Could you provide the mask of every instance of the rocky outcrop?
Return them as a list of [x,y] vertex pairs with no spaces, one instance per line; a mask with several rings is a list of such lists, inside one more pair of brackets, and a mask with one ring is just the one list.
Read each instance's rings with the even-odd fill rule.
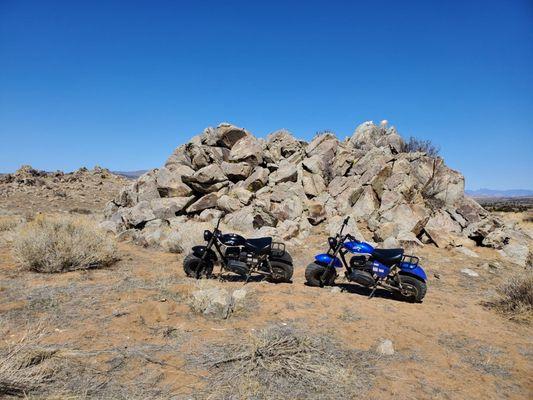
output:
[[247,130],[228,124],[222,124],[215,128],[208,128],[189,142],[175,149],[162,168],[148,172],[122,191],[107,208],[105,227],[115,232],[136,229],[142,238],[148,222],[168,220],[177,216],[190,220],[211,218],[215,215],[223,215],[225,224],[231,229],[273,234],[285,238],[307,235],[312,226],[323,226],[328,230],[346,215],[352,216],[352,231],[361,238],[369,241],[417,245],[431,244],[443,248],[472,244],[493,247],[523,263],[527,259],[529,250],[528,237],[509,228],[464,194],[464,178],[460,173],[447,167],[441,158],[431,157],[422,152],[405,153],[403,140],[393,127],[366,122],[358,126],[351,138],[341,142],[333,133],[318,134],[308,143],[295,139],[288,131],[276,131],[265,140],[256,138]]

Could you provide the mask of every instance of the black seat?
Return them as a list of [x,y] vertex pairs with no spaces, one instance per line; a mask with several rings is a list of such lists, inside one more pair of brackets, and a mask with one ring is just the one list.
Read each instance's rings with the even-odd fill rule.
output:
[[270,237],[262,237],[264,238],[247,239],[245,243],[245,247],[247,251],[250,251],[258,254],[261,253],[269,252],[272,244],[272,238]]
[[404,249],[398,248],[400,249],[375,249],[372,254],[376,260],[384,264],[389,266],[394,264],[400,262],[402,258],[404,253]]

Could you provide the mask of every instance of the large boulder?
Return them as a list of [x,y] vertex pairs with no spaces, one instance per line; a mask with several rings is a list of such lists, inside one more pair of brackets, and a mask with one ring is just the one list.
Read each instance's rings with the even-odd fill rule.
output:
[[286,160],[281,160],[278,169],[269,176],[269,183],[273,185],[284,182],[294,182],[297,180],[298,172],[296,166]]
[[396,131],[395,127],[387,128],[385,124],[379,126],[375,125],[372,121],[367,121],[357,127],[354,133],[350,139],[350,143],[355,147],[359,149],[368,150],[378,147],[388,147],[396,153],[401,152],[403,147],[403,141]]
[[280,130],[273,133],[268,136],[267,141],[267,150],[272,162],[278,162],[284,158],[288,158],[294,155],[302,153],[303,147],[302,143],[294,138],[288,131],[284,130]]
[[251,175],[243,182],[243,186],[245,189],[253,192],[258,190],[265,186],[268,181],[269,170],[266,168],[256,167]]
[[236,182],[247,178],[251,174],[253,167],[249,164],[244,162],[234,163],[226,162],[222,162],[221,167],[222,171],[231,181]]
[[243,161],[255,166],[262,164],[263,160],[263,149],[261,144],[258,139],[257,139],[252,136],[245,136],[237,141],[231,149],[229,156],[229,161],[236,162]]
[[194,170],[186,165],[176,165],[170,168],[164,167],[158,170],[155,176],[157,190],[162,197],[179,197],[190,196],[193,192],[191,188],[183,182],[182,178],[183,176],[188,177],[194,175]]
[[215,207],[221,195],[217,193],[210,193],[203,196],[191,205],[186,209],[187,213],[196,213],[206,209]]
[[219,125],[216,129],[211,128],[211,131],[204,131],[205,136],[204,143],[213,146],[221,146],[230,149],[241,139],[245,137],[250,135],[246,130],[227,123],[224,123]]

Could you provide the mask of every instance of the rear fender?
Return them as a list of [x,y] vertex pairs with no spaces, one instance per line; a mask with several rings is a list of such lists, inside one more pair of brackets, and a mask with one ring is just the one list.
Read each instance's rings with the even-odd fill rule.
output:
[[281,262],[289,265],[293,265],[293,261],[291,255],[287,252],[285,251],[283,255],[280,257],[272,255],[270,256],[270,260],[273,261]]
[[412,276],[425,282],[427,281],[427,276],[424,270],[420,266],[412,264],[406,263],[401,263],[400,268],[401,269],[400,274]]
[[201,258],[206,251],[207,250],[207,254],[206,257],[213,262],[216,262],[218,258],[217,257],[216,253],[211,249],[207,249],[208,248],[205,246],[194,246],[193,248],[192,246],[192,251],[195,256],[199,258]]
[[[319,254],[315,256],[315,261],[318,265],[327,266],[330,264],[333,258],[331,255],[325,253],[323,254]],[[341,260],[337,257],[335,257],[333,262],[333,266],[336,268],[342,268],[342,264]]]

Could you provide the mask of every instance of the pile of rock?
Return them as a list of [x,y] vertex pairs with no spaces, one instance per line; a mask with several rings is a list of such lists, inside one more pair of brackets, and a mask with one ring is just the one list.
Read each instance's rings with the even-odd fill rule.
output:
[[464,194],[464,178],[460,173],[447,167],[441,158],[430,157],[423,152],[405,153],[403,140],[393,127],[365,122],[356,129],[352,137],[342,142],[331,133],[319,134],[309,143],[298,140],[285,130],[272,133],[264,140],[255,137],[246,130],[229,124],[207,129],[188,143],[175,149],[162,168],[150,171],[126,188],[106,207],[104,227],[116,233],[134,229],[142,238],[145,233],[153,238],[155,229],[163,242],[171,232],[190,221],[204,221],[223,215],[226,226],[242,232],[253,232],[257,235],[274,235],[286,240],[294,237],[307,235],[314,224],[333,232],[347,214],[353,216],[350,230],[368,241],[385,242],[385,246],[434,244],[439,247],[478,245],[494,247],[524,263],[529,251],[526,235],[505,225]]

